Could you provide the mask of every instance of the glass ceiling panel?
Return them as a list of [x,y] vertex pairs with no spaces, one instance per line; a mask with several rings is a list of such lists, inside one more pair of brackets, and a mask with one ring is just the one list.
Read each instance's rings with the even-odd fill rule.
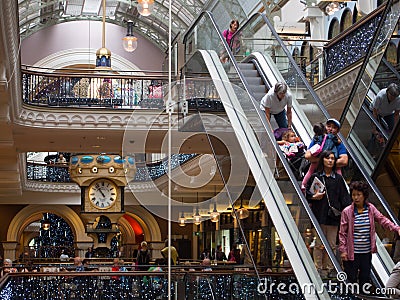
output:
[[[64,22],[80,20],[102,20],[102,0],[18,0],[19,19],[19,23],[21,39],[28,37],[37,31],[45,28],[49,26]],[[169,1],[165,0],[155,0],[154,9],[153,14],[147,17],[140,16],[136,10],[137,1],[132,0],[106,0],[106,21],[125,27],[128,20],[134,21],[134,30],[138,33],[146,37],[165,52],[168,42],[168,11]],[[197,17],[202,10],[207,0],[175,0],[171,2],[172,8],[172,32],[173,38],[180,32],[185,31]]]

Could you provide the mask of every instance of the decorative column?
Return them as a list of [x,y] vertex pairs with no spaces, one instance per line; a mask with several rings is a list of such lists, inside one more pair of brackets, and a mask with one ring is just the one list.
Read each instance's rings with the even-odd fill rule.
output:
[[163,258],[161,254],[161,250],[165,247],[165,245],[163,241],[156,242],[158,241],[153,241],[148,243],[149,245],[149,249],[153,250],[152,251],[152,258],[155,259],[159,258]]
[[19,244],[18,242],[4,241],[2,243],[4,251],[4,255],[3,259],[7,259],[6,258],[10,259],[14,261],[16,258],[16,250]]
[[85,254],[88,248],[93,246],[93,242],[81,242],[77,241],[75,244],[75,256],[80,256],[78,257],[84,258],[85,256]]

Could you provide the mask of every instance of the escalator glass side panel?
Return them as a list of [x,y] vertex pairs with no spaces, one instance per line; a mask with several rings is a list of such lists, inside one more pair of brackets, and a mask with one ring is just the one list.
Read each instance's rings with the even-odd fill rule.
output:
[[[374,78],[386,49],[386,48],[389,43],[394,30],[397,26],[400,14],[400,11],[397,5],[391,5],[386,14],[383,14],[381,22],[382,26],[379,31],[375,32],[376,38],[374,44],[371,45],[371,52],[369,57],[365,57],[364,68],[361,69],[362,74],[358,76],[360,80],[354,86],[351,94],[352,98],[348,99],[346,106],[341,117],[343,129],[341,133],[345,136],[348,135],[355,122],[355,117],[360,111],[363,104],[369,88]],[[393,2],[390,0],[388,5]]]
[[320,101],[306,79],[303,72],[301,62],[294,59],[291,54],[295,47],[284,41],[279,37],[264,14],[255,14],[241,27],[236,35],[242,40],[240,50],[237,54],[236,58],[246,60],[258,53],[262,55],[264,59],[258,58],[259,62],[267,66],[268,72],[274,77],[268,76],[270,80],[269,84],[272,86],[278,81],[283,81],[287,83],[293,96],[293,106],[299,121],[303,123],[302,126],[306,130],[308,137],[313,136],[312,125],[319,122],[325,122],[327,114],[321,102],[319,106],[316,101]]
[[[285,46],[281,42],[277,36],[271,31],[272,35],[276,40],[276,45],[273,54],[275,57],[268,53],[265,56],[267,60],[272,61],[269,65],[276,67],[281,75],[288,83],[292,92],[296,99],[293,105],[295,112],[302,111],[306,117],[310,124],[318,122],[320,118],[319,113],[325,121],[327,114],[319,104],[318,100],[308,88],[300,89],[307,86],[302,79],[302,77],[298,72],[294,77],[289,70],[298,70],[294,64]],[[373,183],[365,177],[369,175],[362,169],[362,165],[357,160],[351,160],[352,162],[356,162],[347,167],[345,171],[345,176],[348,182],[355,180],[363,180],[370,183],[373,190],[376,191],[376,187],[372,187]],[[378,249],[380,249],[380,263],[384,264],[386,271],[390,270],[391,266],[390,258],[387,252],[380,242],[379,240],[387,239],[389,233],[381,231],[378,231]],[[372,202],[376,204],[381,211],[392,220],[396,221],[391,212],[385,205],[382,205],[385,201],[379,193],[374,193],[371,197]],[[286,59],[286,65],[291,67],[284,68],[284,64],[281,62]],[[351,155],[349,155],[350,159],[353,154],[353,151],[347,147]],[[286,55],[275,55],[280,52]],[[246,23],[243,28],[246,29]],[[304,93],[303,97],[301,93]]]
[[[244,124],[239,122],[239,131],[241,131],[240,138],[244,138],[246,135],[244,129],[253,128],[254,135],[258,138],[251,138],[251,142],[247,143],[246,147],[250,144],[250,148],[244,150],[243,153],[252,153],[255,157],[254,165],[251,161],[249,164],[253,167],[257,164],[261,166],[261,170],[254,168],[252,171],[254,177],[258,178],[259,174],[266,170],[264,167],[270,168],[274,167],[274,163],[265,163],[258,155],[258,153],[266,153],[268,158],[272,159],[273,156],[268,155],[270,153],[276,153],[277,157],[275,165],[279,164],[282,164],[284,169],[291,179],[290,181],[296,196],[296,200],[299,201],[301,208],[305,212],[311,223],[315,225],[308,211],[304,205],[304,200],[299,192],[299,187],[293,178],[293,174],[291,174],[290,168],[275,146],[276,146],[270,131],[263,137],[263,130],[267,130],[268,126],[263,118],[262,112],[259,111],[259,106],[251,102],[254,100],[252,99],[247,104],[245,95],[243,99],[239,95],[240,103],[234,103],[229,102],[229,97],[225,100],[230,106],[234,108],[230,113],[237,113],[241,116],[237,116],[238,120],[242,119],[242,115],[246,116],[245,120],[251,123],[249,124]],[[274,78],[271,82],[287,78],[293,95],[292,86],[294,91],[298,87],[306,87],[308,95],[305,98],[309,97],[314,100],[315,107],[319,108],[322,117],[313,118],[313,114],[309,113],[306,117],[308,124],[314,123],[318,120],[325,121],[328,115],[322,106],[318,98],[312,90],[311,91],[300,72],[298,67],[291,57],[286,48],[282,43],[280,39],[274,31],[273,27],[268,25],[271,30],[271,35],[274,36],[277,45],[279,45],[280,49],[286,56],[291,67],[283,68],[285,67],[277,68],[275,64],[282,66],[280,59],[275,61],[273,55],[266,55],[262,54],[266,59],[266,61],[270,61],[275,69],[273,69],[278,78]],[[212,67],[216,69],[219,75],[221,75],[220,79],[223,83],[228,81],[225,71],[228,71],[228,74],[237,71],[237,67],[234,60],[231,61],[231,68],[223,67],[219,61],[217,51],[211,50],[206,53],[214,58],[203,64],[206,66],[196,63],[195,66],[187,64],[186,69],[189,75],[193,76],[194,75],[189,73],[194,70],[200,70]],[[273,217],[278,218],[273,221],[275,222],[284,215],[280,212],[285,211],[285,214],[291,214],[285,203],[281,211],[282,198],[285,199],[285,197],[281,195],[287,190],[273,194],[270,198],[274,200],[271,204],[273,209],[276,209],[272,215]],[[357,161],[357,166],[353,165],[350,169],[353,179],[365,180],[362,174],[365,174],[365,172],[360,171],[360,167]],[[269,186],[266,190],[260,184],[260,188],[263,192],[276,193],[275,189]],[[295,236],[300,236],[301,233],[287,232],[291,241],[296,240]],[[269,184],[271,176],[271,174],[265,174],[263,181]],[[287,69],[292,69],[298,72],[295,76],[289,76]],[[290,78],[297,78],[302,81],[297,84]],[[375,197],[374,201],[380,201],[381,196],[374,195]],[[187,34],[192,36],[192,40],[197,40],[193,37],[193,33],[191,31]],[[220,99],[224,98],[220,95],[221,89],[217,88]],[[260,142],[266,141],[269,145],[265,146]],[[207,32],[198,32],[195,34],[202,34],[207,35]],[[304,108],[311,110],[306,102]],[[294,105],[294,110],[303,111]],[[308,132],[312,131],[309,124],[308,128]],[[278,206],[274,199],[279,199]],[[230,92],[225,91],[224,94],[230,94]],[[236,125],[233,127],[236,132],[237,128]],[[194,57],[197,53],[191,53]],[[300,99],[296,93],[295,97]],[[256,109],[251,108],[253,104]],[[206,71],[203,76],[207,76]],[[225,77],[221,74],[225,72]],[[314,115],[319,115],[316,111]],[[261,128],[259,123],[260,121],[262,124]],[[257,19],[260,15],[256,15]],[[213,76],[210,71],[211,78]],[[314,122],[310,122],[309,118]],[[249,160],[254,160],[254,157]],[[290,253],[295,253],[296,250]],[[269,171],[274,174],[272,170]],[[242,84],[246,87],[245,83]],[[246,27],[247,22],[244,26]]]
[[[210,76],[214,79],[209,84],[215,86],[210,89],[215,89],[224,105],[226,113],[229,117],[229,121],[232,125],[232,129],[227,131],[225,135],[229,132],[234,132],[239,143],[242,153],[241,157],[231,157],[233,161],[241,160],[247,162],[262,197],[274,223],[290,260],[295,271],[302,283],[309,282],[321,283],[313,265],[313,261],[305,243],[306,238],[311,239],[309,235],[312,223],[301,201],[297,196],[298,192],[286,173],[285,164],[279,161],[276,154],[275,143],[271,143],[272,133],[265,123],[261,121],[258,105],[254,106],[252,101],[247,92],[229,84],[224,73],[217,74],[219,59],[214,51],[201,51],[205,61],[204,63],[209,69]],[[212,135],[215,123],[208,122],[204,114],[200,115],[202,123],[208,135]],[[191,87],[191,91],[201,91],[196,86],[196,79],[184,79]],[[280,167],[279,180],[285,181],[279,184],[275,177],[277,167]],[[193,64],[198,65],[200,61],[195,53]],[[226,183],[226,190],[235,190],[234,186]],[[187,63],[187,69],[194,69],[190,59]],[[186,97],[192,98],[197,95],[186,93]],[[220,75],[221,81],[215,80],[216,75]],[[247,173],[242,169],[240,173]],[[290,206],[288,207],[287,200]]]
[[[206,49],[214,52],[221,58],[224,56],[229,56],[229,47],[226,42],[225,38],[223,38],[222,34],[217,28],[215,23],[208,17],[200,17],[192,27],[190,31],[184,36],[185,50],[185,54],[186,60],[191,59],[193,55],[198,55],[195,51]],[[185,77],[194,77],[207,76],[207,70],[204,69],[204,66],[192,64],[191,66],[185,65]],[[233,69],[231,62],[228,60],[227,62],[221,65],[227,72],[230,81],[242,88],[244,87],[237,73]],[[203,13],[203,15],[207,15],[207,13]],[[233,72],[229,72],[232,68]]]
[[[400,124],[397,124],[388,143],[385,153],[382,156],[373,175],[372,174],[374,180],[390,206],[393,210],[395,215],[400,219],[400,206],[399,206],[400,192]],[[397,248],[393,249],[393,258],[395,262],[400,261],[400,242]],[[395,246],[398,242],[396,240],[393,246]]]
[[374,123],[371,119],[371,115],[368,110],[365,106],[360,111],[355,120],[347,140],[349,144],[356,153],[357,157],[363,157],[363,164],[369,174],[373,174],[372,173],[376,166],[377,161],[382,154],[385,149],[387,142],[386,136],[384,132],[382,132],[380,127],[376,127]]

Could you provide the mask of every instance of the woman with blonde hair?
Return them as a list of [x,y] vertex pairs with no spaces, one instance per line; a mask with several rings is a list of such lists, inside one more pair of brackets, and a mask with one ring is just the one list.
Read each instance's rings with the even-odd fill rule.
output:
[[136,260],[136,264],[139,271],[147,271],[149,267],[150,259],[151,261],[150,250],[148,249],[148,245],[146,241],[142,241],[141,243],[141,247],[138,253]]

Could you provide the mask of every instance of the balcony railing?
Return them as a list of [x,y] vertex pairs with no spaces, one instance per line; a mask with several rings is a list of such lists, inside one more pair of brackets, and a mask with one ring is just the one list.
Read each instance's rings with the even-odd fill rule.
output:
[[168,82],[167,78],[163,72],[154,72],[145,76],[126,74],[124,72],[94,73],[92,69],[83,73],[81,69],[79,72],[71,70],[61,70],[35,69],[22,69],[23,102],[27,104],[37,106],[60,107],[74,107],[126,109],[164,109],[164,104],[163,95],[165,94],[164,89]]
[[[71,182],[68,166],[61,164],[50,164],[31,162],[27,162],[27,179],[46,182],[53,182],[66,183]],[[163,176],[168,170],[168,160],[163,160],[156,163],[150,164],[138,163],[134,182],[151,181]],[[198,154],[173,154],[171,158],[171,165],[173,169],[181,165],[196,156]]]
[[[85,299],[89,300],[94,299],[168,299],[168,281],[167,273],[162,271],[166,266],[159,267],[153,272],[123,271],[111,272],[111,267],[107,266],[90,272],[57,272],[50,268],[48,273],[11,273],[3,280],[0,293],[0,299]],[[193,271],[182,270],[180,265],[178,269],[172,270],[170,290],[171,299],[281,299],[279,287],[286,286],[287,288],[295,286],[297,281],[293,273],[262,273],[259,280],[253,272],[230,268],[230,270],[222,270],[202,271],[198,269]],[[291,292],[284,295],[284,299],[294,300],[305,298],[300,290],[291,290]]]
[[311,62],[307,69],[308,76],[311,80],[310,82],[314,85],[328,77],[334,75],[363,58],[366,54],[383,12],[384,6],[382,6],[366,17],[331,40],[324,48],[323,52]]

